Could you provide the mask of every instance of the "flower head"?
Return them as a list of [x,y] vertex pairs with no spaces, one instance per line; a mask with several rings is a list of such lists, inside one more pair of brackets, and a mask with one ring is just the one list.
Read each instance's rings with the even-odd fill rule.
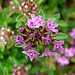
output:
[[51,44],[50,43],[51,39],[49,38],[49,34],[47,34],[46,37],[43,37],[44,42],[45,40],[45,45]]
[[43,16],[38,15],[40,16],[36,16],[33,14],[31,14],[31,20],[29,17],[26,24],[29,28],[33,29],[41,27],[40,26],[44,27],[44,22],[46,21],[42,20],[41,16],[42,17]]
[[13,40],[14,32],[15,31],[11,31],[11,28],[7,27],[7,29],[3,27],[2,26],[0,33],[0,43],[3,43],[6,47],[9,42],[9,40]]
[[69,61],[66,57],[62,56],[64,57],[60,57],[58,61],[58,64],[59,62],[61,66],[68,65],[69,63]]
[[40,57],[42,57],[47,56],[45,57],[50,56],[56,54],[52,52],[50,52],[49,48],[46,48],[45,51]]
[[64,50],[64,48],[60,45],[64,44],[64,40],[59,40],[61,41],[54,41],[55,47],[54,45],[53,51],[55,51],[58,47],[58,49],[60,52]]
[[22,64],[19,66],[15,65],[17,66],[12,69],[11,70],[12,73],[13,71],[12,75],[28,75],[27,70],[28,72],[28,67],[26,67]]
[[30,46],[31,48],[32,43],[28,43],[24,45],[23,48],[25,50],[29,48]]
[[28,36],[31,38],[35,37],[34,36],[34,34],[32,33]]
[[58,30],[54,28],[58,27],[58,24],[54,23],[56,24],[52,24],[51,21],[51,19],[48,19],[47,25],[47,29],[48,31],[52,31],[57,33],[58,31]]
[[72,32],[69,33],[70,36],[74,39],[75,39],[75,27],[74,29],[73,27]]
[[23,32],[24,28],[22,27],[20,27],[19,30],[19,32]]
[[68,57],[73,57],[74,55],[72,51],[73,51],[73,48],[68,48],[70,49],[66,48],[65,49],[65,56]]
[[73,41],[72,39],[70,42],[71,45],[74,45],[75,43],[74,39]]
[[13,38],[15,38],[15,43],[17,43],[22,44],[23,42],[21,35],[19,35]]
[[27,51],[22,51],[22,53],[27,54],[25,55],[29,56],[30,60],[32,61],[36,55],[36,58],[40,53],[37,52],[33,49],[30,50],[30,49]]

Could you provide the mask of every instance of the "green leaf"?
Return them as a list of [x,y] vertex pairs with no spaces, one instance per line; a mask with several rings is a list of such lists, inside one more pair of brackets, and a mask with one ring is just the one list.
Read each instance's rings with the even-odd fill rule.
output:
[[53,69],[49,69],[48,74],[49,75],[54,75],[54,70]]
[[56,18],[49,18],[53,21],[52,22],[53,24],[56,20]]
[[75,57],[72,57],[71,60],[71,62],[75,63]]
[[7,49],[10,49],[14,44],[14,40],[10,40],[7,46]]
[[18,28],[22,26],[22,22],[20,21],[18,21],[16,25],[16,28]]
[[45,14],[41,8],[39,11],[39,15],[42,15],[42,19],[45,20]]
[[48,67],[47,66],[43,66],[40,71],[42,74],[42,72],[46,72],[48,69]]
[[43,0],[35,0],[35,3],[38,4],[42,3]]
[[1,52],[4,52],[5,48],[5,45],[2,43],[0,43],[0,46]]
[[55,22],[57,22],[59,20],[60,16],[59,12],[58,14],[57,14],[53,17],[57,19],[56,20]]
[[0,58],[3,59],[4,57],[2,53],[0,53]]
[[0,75],[2,74],[3,75],[3,68],[1,62],[0,64]]
[[18,43],[14,45],[17,47],[23,47],[24,45],[24,43],[20,44]]
[[[17,64],[17,62],[15,58],[10,56],[8,58],[8,62],[13,66],[15,65],[13,64]],[[9,61],[10,61],[11,62],[9,62]]]
[[4,70],[3,73],[4,71],[3,75],[8,75],[8,69],[5,67],[4,66]]
[[28,70],[31,69],[32,66],[33,65],[29,64],[25,67],[28,67]]
[[39,62],[44,62],[45,60],[45,58],[43,57],[35,57],[35,59]]
[[35,74],[36,72],[40,70],[40,66],[38,65],[37,65],[33,67],[32,68],[30,71],[31,74]]
[[21,14],[17,16],[16,21],[19,22],[17,21],[21,21],[25,23],[26,23],[27,19],[27,17],[24,17],[23,14]]
[[67,39],[68,37],[66,34],[62,33],[58,33],[54,35],[53,35],[52,39],[61,40]]
[[0,12],[0,18],[1,16],[0,21],[1,24],[8,23],[11,21],[11,18],[7,18],[7,10],[6,9],[2,9],[4,10]]
[[3,19],[7,17],[7,13],[6,9],[4,9],[0,12],[0,16],[1,18],[0,19]]
[[56,23],[60,26],[63,27],[67,27],[67,23],[61,20],[60,20]]

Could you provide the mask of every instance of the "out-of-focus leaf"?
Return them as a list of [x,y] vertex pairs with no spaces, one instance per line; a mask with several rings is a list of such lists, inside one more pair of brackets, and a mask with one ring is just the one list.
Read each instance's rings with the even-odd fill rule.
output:
[[46,72],[48,69],[48,67],[47,66],[43,66],[40,71],[42,74],[42,72]]
[[56,23],[60,26],[63,27],[67,27],[67,23],[61,20],[60,20]]
[[[9,55],[8,62],[13,66],[15,65],[13,64],[17,64],[17,62],[15,58],[10,56]],[[10,61],[11,62],[9,62],[9,61]]]
[[68,15],[69,18],[75,18],[75,12],[69,12]]
[[72,40],[74,39],[70,36],[67,37],[69,38],[65,40],[69,43],[70,43],[71,39]]
[[39,11],[40,16],[41,15],[42,15],[42,19],[45,20],[45,14],[41,8]]
[[52,39],[61,40],[67,39],[68,37],[66,34],[62,33],[58,33],[53,36],[55,37],[52,37]]
[[8,70],[5,66],[3,70],[3,75],[8,75]]
[[32,66],[33,65],[29,64],[25,67],[28,67],[28,70],[31,69]]
[[49,18],[53,21],[52,22],[53,24],[56,20],[56,18]]
[[40,70],[40,66],[38,65],[37,65],[33,67],[32,68],[30,71],[31,74],[34,74]]
[[3,59],[4,58],[3,54],[0,53],[0,58]]
[[75,57],[72,57],[71,60],[71,62],[75,63]]
[[0,12],[0,18],[1,16],[0,21],[1,24],[8,23],[11,21],[11,18],[7,18],[7,10],[6,9],[2,9],[4,10]]
[[0,48],[1,52],[4,52],[5,48],[5,45],[2,43],[0,43]]
[[67,18],[68,10],[67,9],[63,9],[61,13],[62,13],[64,19],[66,20]]
[[68,23],[68,27],[72,27],[70,28],[75,27],[75,22],[71,20],[69,20]]
[[48,75],[54,75],[54,70],[53,69],[49,69],[48,71]]
[[43,57],[35,57],[36,61],[41,62],[42,62],[46,59]]
[[10,40],[7,46],[7,49],[10,49],[14,44],[14,40]]
[[59,20],[60,16],[59,12],[58,14],[57,14],[53,17],[57,19],[56,20],[55,22],[57,22]]
[[3,68],[1,62],[0,65],[0,74],[3,75]]

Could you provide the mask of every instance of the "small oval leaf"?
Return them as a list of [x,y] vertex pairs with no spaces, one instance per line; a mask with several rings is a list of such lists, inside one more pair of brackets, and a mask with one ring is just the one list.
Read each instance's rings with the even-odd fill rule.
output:
[[67,39],[68,37],[66,34],[62,33],[59,33],[55,34],[52,38],[52,39],[61,40]]

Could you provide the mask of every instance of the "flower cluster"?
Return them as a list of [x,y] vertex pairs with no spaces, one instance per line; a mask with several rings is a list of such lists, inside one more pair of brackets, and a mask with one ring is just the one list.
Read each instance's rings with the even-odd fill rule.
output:
[[[57,41],[54,39],[51,38],[55,36],[52,36],[58,32],[58,30],[54,28],[58,27],[58,24],[55,23],[54,25],[51,20],[52,19],[48,19],[48,21],[43,20],[42,17],[43,16],[37,15],[39,16],[35,16],[34,14],[31,14],[31,18],[28,18],[26,24],[25,23],[25,28],[21,27],[19,29],[19,34],[21,35],[19,35],[13,38],[15,38],[15,43],[24,44],[23,49],[28,51],[23,51],[22,53],[26,54],[31,60],[32,61],[36,55],[36,57],[41,53],[36,52],[37,46],[38,43],[40,45],[38,46],[43,46],[43,50],[45,49],[44,53],[41,55],[39,56],[41,57],[55,55],[55,51],[57,48],[60,52],[64,50],[62,46],[63,43],[64,45],[64,40],[61,40]],[[50,51],[50,44],[54,44],[53,52]],[[45,45],[49,45],[49,47],[45,47]],[[47,24],[47,26],[44,25]],[[42,44],[43,42],[43,45]]]
[[15,63],[14,68],[11,69],[11,72],[13,72],[12,75],[30,75],[26,72],[28,71],[28,67],[26,67],[22,64],[19,66],[18,67]]
[[55,58],[58,63],[60,63],[61,66],[68,65],[70,63],[69,59],[70,57],[74,57],[75,55],[75,29],[74,27],[72,30],[73,31],[68,34],[74,39],[74,40],[72,40],[71,39],[70,44],[73,46],[69,48],[65,48],[64,52],[61,54],[57,53],[55,54]]
[[75,56],[75,48],[71,47],[72,48],[67,49],[69,48],[65,48],[64,52],[62,54],[56,53],[55,56],[55,60],[59,63],[60,63],[61,66],[67,65],[71,62],[69,62],[69,57],[71,57]]
[[6,46],[8,44],[9,40],[11,40],[13,37],[14,33],[15,32],[10,30],[12,29],[8,27],[7,29],[3,27],[2,29],[1,27],[0,36],[0,43],[2,43]]
[[[35,0],[21,0],[21,3],[19,3],[19,6],[16,6],[13,1],[10,1],[10,2],[12,9],[17,9],[15,8],[19,9],[19,12],[23,13],[24,16],[30,16],[32,14],[36,14],[36,12],[38,9],[38,4],[35,4]],[[16,4],[18,3],[17,1]]]
[[68,34],[74,39],[74,40],[71,40],[70,43],[71,45],[75,45],[75,29],[74,27],[72,30],[73,31]]

